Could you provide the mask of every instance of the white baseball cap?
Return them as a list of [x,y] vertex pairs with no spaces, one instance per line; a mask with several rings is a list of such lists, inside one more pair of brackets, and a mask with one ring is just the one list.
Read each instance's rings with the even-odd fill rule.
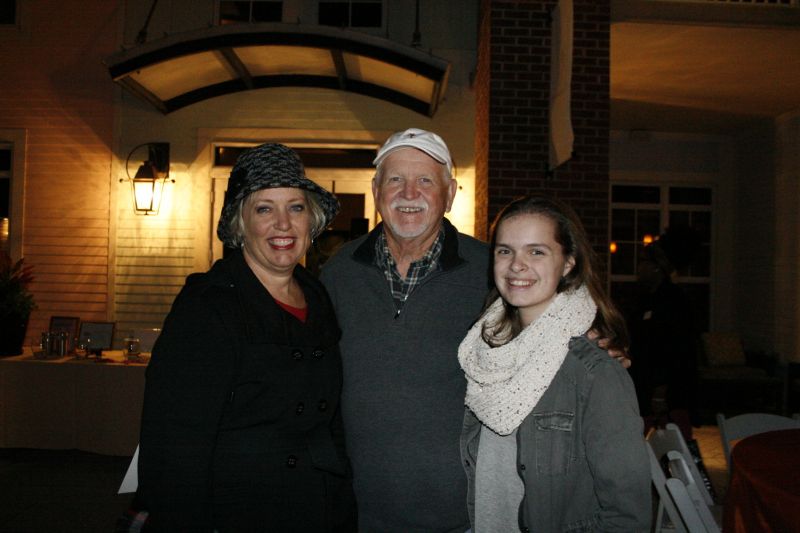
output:
[[441,137],[434,133],[424,130],[416,128],[409,128],[407,130],[393,134],[378,151],[373,163],[377,168],[385,158],[392,152],[400,148],[409,147],[419,149],[440,163],[446,165],[448,172],[452,175],[453,165],[449,150]]

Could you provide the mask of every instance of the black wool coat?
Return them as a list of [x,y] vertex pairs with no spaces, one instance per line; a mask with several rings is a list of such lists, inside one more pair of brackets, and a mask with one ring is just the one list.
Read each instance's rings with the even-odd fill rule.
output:
[[321,284],[302,267],[298,265],[293,274],[302,287],[309,310],[305,324],[282,309],[266,291],[238,252],[214,264],[210,272],[190,275],[166,319],[147,370],[139,458],[139,499],[149,514],[147,531],[349,531],[354,507],[339,405],[342,375],[338,344],[340,333],[328,296]]

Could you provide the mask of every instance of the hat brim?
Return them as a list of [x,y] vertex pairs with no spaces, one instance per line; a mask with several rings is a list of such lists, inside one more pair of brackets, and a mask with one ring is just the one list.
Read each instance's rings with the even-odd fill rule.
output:
[[444,160],[433,151],[421,146],[414,144],[407,144],[403,143],[394,146],[390,149],[382,153],[373,160],[373,165],[377,167],[390,155],[401,149],[412,148],[421,151],[442,165],[448,166],[448,162]]

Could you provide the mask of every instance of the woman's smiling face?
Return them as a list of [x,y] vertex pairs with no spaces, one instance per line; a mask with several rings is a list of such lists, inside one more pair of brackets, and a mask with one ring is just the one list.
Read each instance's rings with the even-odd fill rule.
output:
[[493,251],[494,263],[494,281],[499,292],[505,301],[519,309],[521,321],[525,327],[536,320],[544,311],[556,295],[560,279],[569,272],[575,263],[573,258],[564,256],[562,246],[555,239],[556,223],[547,217],[539,214],[518,214],[505,219],[499,225],[496,231],[495,246]]
[[311,215],[305,192],[297,188],[267,188],[255,192],[246,198],[242,207],[242,215],[244,239],[244,255],[250,267],[271,274],[284,274],[292,271],[306,253],[311,243]]

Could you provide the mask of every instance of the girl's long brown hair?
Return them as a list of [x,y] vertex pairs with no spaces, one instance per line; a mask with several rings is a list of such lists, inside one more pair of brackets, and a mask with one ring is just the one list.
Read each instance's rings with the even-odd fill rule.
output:
[[[600,336],[608,340],[608,349],[626,349],[629,341],[625,320],[606,293],[597,274],[597,257],[590,244],[582,223],[572,208],[559,200],[539,195],[532,195],[514,200],[499,213],[492,226],[491,251],[494,253],[498,228],[503,221],[514,216],[526,214],[545,216],[555,223],[555,241],[561,245],[564,257],[573,257],[575,264],[568,274],[562,277],[557,287],[557,294],[567,290],[573,290],[585,284],[597,306],[597,311],[592,327]],[[496,321],[484,323],[482,337],[491,346],[500,346],[515,338],[523,329],[518,309],[504,301],[505,312]],[[494,285],[487,298],[484,311],[501,295]]]

